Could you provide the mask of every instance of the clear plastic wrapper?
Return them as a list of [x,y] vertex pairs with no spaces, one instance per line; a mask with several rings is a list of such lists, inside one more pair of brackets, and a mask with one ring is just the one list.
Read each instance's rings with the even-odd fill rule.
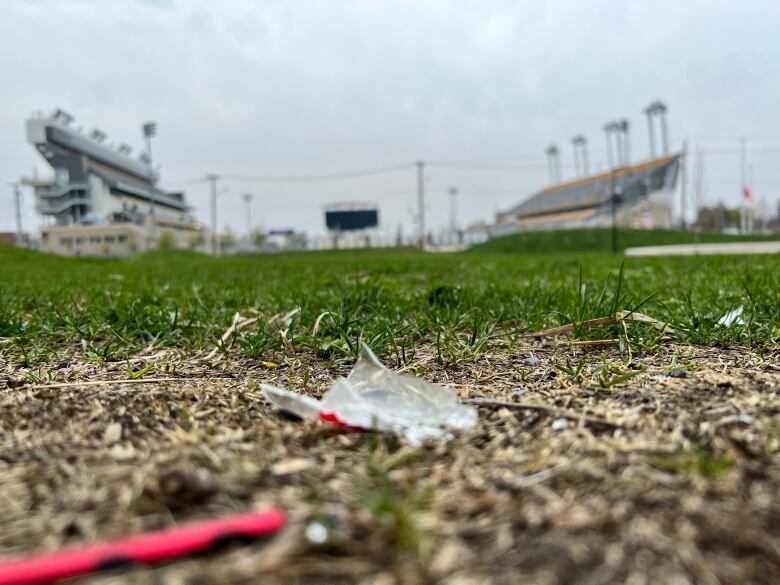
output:
[[391,432],[404,436],[410,443],[417,444],[428,438],[449,438],[452,430],[462,430],[472,427],[477,421],[476,407],[461,404],[454,390],[413,376],[393,372],[382,365],[370,349],[363,343],[359,358],[350,374],[345,378],[339,378],[320,400],[269,385],[262,385],[263,395],[277,408],[293,413],[305,419],[319,419],[332,421],[354,428]]

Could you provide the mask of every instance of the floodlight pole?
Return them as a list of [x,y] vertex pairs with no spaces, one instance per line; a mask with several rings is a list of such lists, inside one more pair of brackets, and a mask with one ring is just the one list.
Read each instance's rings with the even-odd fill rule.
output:
[[652,105],[645,108],[644,112],[647,116],[649,137],[650,160],[655,160],[655,142],[654,127],[652,119],[653,113],[654,111]]
[[561,178],[559,155],[559,149],[554,143],[547,148],[546,153],[548,157],[548,161],[550,172],[550,176],[551,184],[556,184],[560,182]]
[[425,205],[424,182],[424,162],[420,161],[416,162],[417,174],[418,207],[419,244],[419,248],[424,250],[425,242]]
[[587,141],[584,135],[578,135],[571,139],[574,147],[575,161],[575,165],[578,173],[582,176],[587,177],[589,173],[588,164]]
[[616,156],[616,163],[619,168],[625,165],[624,156],[623,136],[622,135],[619,127],[616,127],[614,133],[615,138]]
[[219,240],[217,230],[217,185],[218,175],[212,173],[212,174],[207,175],[207,179],[210,183],[211,189],[210,197],[211,209],[211,219],[212,241],[211,247],[213,255],[219,255]]
[[578,178],[580,177],[580,160],[578,142],[576,138],[572,140],[574,157],[575,171],[575,177]]
[[610,199],[611,207],[611,246],[613,255],[618,253],[617,213],[617,207],[619,196],[617,192],[615,170],[612,168],[611,177],[611,195]]
[[156,122],[150,122],[142,124],[142,131],[145,139],[150,176],[149,181],[150,181],[151,219],[152,238],[156,241],[156,235],[157,229],[155,217],[156,207],[156,195],[154,181],[154,173],[152,159],[151,138],[156,135],[157,129]]
[[604,126],[604,130],[606,139],[607,151],[608,167],[612,170],[614,167],[613,163],[612,150],[612,146],[610,133],[612,132],[613,128],[613,124],[609,123]]
[[662,137],[663,153],[665,157],[669,154],[668,133],[668,129],[666,117],[667,108],[665,104],[658,102],[658,111],[660,115],[661,123],[661,133]]
[[582,158],[583,176],[587,177],[589,173],[588,152],[587,145],[587,141],[584,136],[581,142],[582,154]]
[[630,127],[629,123],[627,119],[623,119],[620,123],[619,129],[623,134],[623,166],[630,166],[630,136],[629,131]]

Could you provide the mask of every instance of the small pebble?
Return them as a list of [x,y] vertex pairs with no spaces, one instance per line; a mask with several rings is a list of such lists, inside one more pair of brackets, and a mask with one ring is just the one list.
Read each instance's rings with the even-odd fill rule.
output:
[[687,378],[687,372],[684,370],[674,370],[668,374],[669,377],[676,378]]
[[747,425],[752,425],[754,421],[754,417],[752,415],[746,414],[742,414],[738,416],[738,421],[740,424]]
[[315,521],[308,524],[305,530],[305,537],[311,544],[324,544],[328,538],[328,528],[319,522]]
[[565,430],[568,426],[568,421],[563,418],[558,418],[553,421],[551,426],[554,431],[560,431]]
[[541,360],[536,356],[534,355],[530,355],[532,356],[526,358],[524,361],[525,364],[530,366],[535,367],[539,366],[541,364]]
[[522,397],[528,394],[530,389],[526,388],[517,388],[519,389],[515,389],[513,393],[513,397],[518,398]]

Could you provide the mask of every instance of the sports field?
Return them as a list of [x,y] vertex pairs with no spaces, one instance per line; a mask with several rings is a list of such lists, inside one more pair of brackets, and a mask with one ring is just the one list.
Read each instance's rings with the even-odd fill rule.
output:
[[[64,259],[0,247],[0,556],[47,550],[277,503],[290,514],[291,528],[274,540],[147,570],[116,570],[92,582],[218,582],[453,583],[525,582],[544,583],[772,583],[780,574],[780,257],[625,258],[602,251],[608,233],[498,240],[462,254],[425,254],[410,250],[321,252],[217,258],[185,253],[157,253],[125,260]],[[482,399],[478,426],[448,442],[412,447],[392,436],[339,431],[320,423],[290,421],[271,410],[257,390],[260,383],[271,383],[318,396],[351,368],[362,340],[391,368],[455,387],[463,400]],[[591,326],[582,322],[623,312],[644,314],[656,321],[606,320]],[[567,323],[575,325],[562,335],[535,334]],[[312,537],[312,523],[326,527],[326,541]],[[654,234],[643,243],[671,243],[669,234]],[[742,312],[727,325],[721,319],[734,309]]]

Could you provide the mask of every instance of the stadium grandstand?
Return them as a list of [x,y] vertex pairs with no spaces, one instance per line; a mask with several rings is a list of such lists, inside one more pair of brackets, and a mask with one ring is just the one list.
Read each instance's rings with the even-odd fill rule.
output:
[[[679,178],[683,154],[670,154],[666,119],[667,105],[656,99],[644,109],[648,122],[650,154],[649,160],[635,164],[629,162],[629,121],[625,119],[614,120],[604,125],[607,141],[608,170],[594,175],[588,173],[587,139],[582,135],[573,137],[575,171],[578,177],[573,180],[561,183],[560,149],[553,143],[547,149],[551,185],[511,209],[497,214],[496,223],[491,229],[491,235],[500,235],[519,231],[601,227],[614,224],[634,228],[669,228],[683,220],[684,199],[678,190],[683,187]],[[660,123],[661,157],[655,157],[655,120]],[[675,205],[676,200],[680,202],[679,210]]]
[[547,187],[513,208],[498,214],[494,233],[501,234],[527,230],[600,227],[611,225],[614,202],[617,223],[622,226],[649,228],[668,228],[672,226],[675,194],[677,188],[680,163],[680,155],[676,154],[634,165],[618,168],[602,173]]
[[47,117],[39,112],[26,121],[28,139],[53,170],[53,177],[23,179],[22,183],[34,187],[37,210],[49,224],[41,232],[42,249],[64,255],[87,255],[122,256],[156,246],[161,235],[173,246],[189,247],[203,239],[203,228],[196,220],[182,193],[165,191],[158,187],[159,174],[153,169],[149,155],[145,152],[136,158],[131,156],[132,149],[123,143],[116,147],[105,143],[106,135],[97,128],[88,135],[72,125],[73,117],[62,110],[57,110]]

